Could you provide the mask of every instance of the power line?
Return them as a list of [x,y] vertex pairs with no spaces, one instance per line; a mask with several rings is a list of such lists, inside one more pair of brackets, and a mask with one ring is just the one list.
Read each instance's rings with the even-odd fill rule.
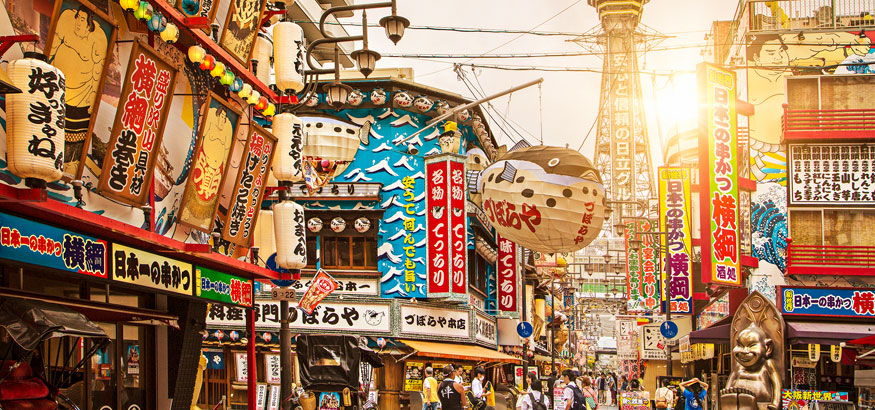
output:
[[[586,35],[584,33],[566,32],[544,31],[509,29],[476,28],[468,27],[434,26],[424,26],[410,25],[405,30],[418,30],[441,31],[468,33],[505,34],[519,34],[539,36],[549,36],[578,37]],[[335,25],[361,27],[362,23],[351,23],[329,22],[325,21],[325,25]],[[295,20],[294,22],[299,24],[304,23],[309,23],[318,24],[318,21],[304,20]],[[368,24],[368,28],[376,28],[381,27],[379,24]]]

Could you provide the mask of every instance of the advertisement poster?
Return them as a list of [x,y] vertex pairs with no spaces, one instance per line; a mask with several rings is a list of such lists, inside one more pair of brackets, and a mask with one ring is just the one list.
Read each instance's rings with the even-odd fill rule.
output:
[[666,267],[665,272],[664,292],[662,292],[662,301],[668,300],[672,313],[692,314],[692,252],[691,171],[686,168],[660,167],[658,171],[659,195],[659,230],[668,234],[659,236],[666,251],[664,262]]
[[335,392],[324,392],[320,394],[318,404],[318,410],[341,410],[340,401],[340,397],[339,393]]
[[279,410],[280,392],[281,386],[277,385],[271,385],[270,388],[268,404],[268,410]]
[[866,289],[840,288],[794,287],[780,287],[777,304],[784,315],[803,315],[845,317],[875,317],[875,291]]
[[739,220],[740,200],[738,182],[739,176],[736,101],[737,90],[735,73],[714,65],[703,63],[698,66],[700,116],[699,117],[701,158],[707,158],[708,167],[700,167],[700,201],[702,205],[701,220],[703,242],[702,269],[704,283],[714,282],[722,285],[741,286],[742,280],[740,261]]
[[[656,312],[660,307],[660,277],[659,244],[656,236],[641,234],[647,232],[654,231],[659,228],[649,221],[630,221],[624,223],[625,227],[624,237],[626,256],[626,265],[628,309],[631,312]],[[639,250],[631,250],[630,241],[634,239],[642,242]]]
[[424,362],[415,362],[407,361],[405,367],[405,391],[410,391],[415,392],[422,391],[423,385],[423,380]]
[[162,142],[167,114],[170,104],[170,95],[175,87],[176,71],[173,65],[166,61],[150,47],[135,40],[118,106],[101,172],[97,190],[103,196],[134,206],[144,205],[147,201],[155,165]]
[[247,358],[247,353],[243,352],[234,353],[235,358],[236,378],[237,383],[244,383],[248,381]]
[[327,296],[337,289],[338,285],[336,281],[326,272],[320,269],[315,276],[311,285],[301,299],[299,305],[303,310],[309,314],[313,313],[319,303]]
[[452,299],[467,301],[467,274],[465,270],[467,254],[466,247],[467,229],[465,229],[464,164],[453,156],[438,156],[438,158],[430,159],[426,165],[427,197],[427,214],[426,227],[429,245],[426,258],[429,262],[428,293],[430,297],[448,297]]
[[620,410],[651,410],[651,403],[648,397],[643,394],[648,392],[627,392],[620,392]]
[[122,245],[118,243],[112,243],[113,255],[113,279],[119,281],[148,288],[191,296],[193,292],[193,268],[192,264]]
[[556,410],[566,410],[566,401],[564,397],[564,386],[560,385],[560,387],[553,387],[553,398],[554,396],[553,409]]
[[789,389],[782,389],[782,409],[806,410],[810,410],[809,402],[813,400],[832,401],[849,401],[849,392],[823,391],[803,390]]
[[202,267],[197,267],[195,271],[196,273],[196,296],[225,303],[248,307],[252,307],[253,289],[252,281]]
[[270,384],[277,384],[281,382],[281,368],[280,355],[270,354],[264,354],[265,377],[265,381]]
[[518,317],[519,281],[517,271],[517,255],[518,251],[515,243],[508,239],[498,235],[498,247],[497,274],[498,278],[497,291],[498,310],[503,316],[512,317]]
[[33,264],[55,269],[83,274],[103,278],[108,278],[108,247],[106,241],[68,231],[6,214],[0,213],[0,258]]

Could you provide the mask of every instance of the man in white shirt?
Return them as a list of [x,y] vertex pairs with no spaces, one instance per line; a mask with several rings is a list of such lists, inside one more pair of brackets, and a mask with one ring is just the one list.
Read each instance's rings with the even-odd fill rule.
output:
[[563,392],[563,397],[565,401],[565,410],[571,410],[574,400],[574,388],[577,387],[574,381],[575,377],[573,371],[569,369],[567,369],[562,372],[562,380],[566,386]]
[[544,408],[550,409],[550,401],[548,397],[542,393],[542,383],[540,379],[534,378],[530,384],[530,388],[528,392],[522,395],[517,404],[517,408],[520,410],[537,410],[534,405],[532,399],[539,404],[544,404]]

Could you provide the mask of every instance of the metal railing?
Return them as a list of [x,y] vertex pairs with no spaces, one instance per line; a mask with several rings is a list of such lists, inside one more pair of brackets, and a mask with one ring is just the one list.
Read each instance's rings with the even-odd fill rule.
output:
[[787,265],[789,274],[800,273],[816,273],[811,271],[802,272],[800,268],[811,268],[822,270],[821,274],[854,274],[853,270],[858,274],[872,274],[865,269],[875,269],[875,246],[839,246],[817,245],[799,245],[790,243],[787,247]]
[[814,110],[790,110],[785,105],[782,121],[784,139],[829,138],[869,138],[875,136],[875,109]]
[[780,0],[776,1],[764,0],[748,0],[750,24],[750,31],[814,30],[843,29],[861,29],[875,26],[875,0]]

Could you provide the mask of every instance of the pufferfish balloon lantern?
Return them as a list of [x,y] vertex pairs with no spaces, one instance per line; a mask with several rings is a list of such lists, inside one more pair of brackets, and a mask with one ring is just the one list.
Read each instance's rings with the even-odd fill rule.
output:
[[572,252],[581,249],[591,243],[602,229],[606,201],[605,192],[600,175],[589,160],[578,152],[565,148],[542,146],[533,146],[509,152],[484,170],[481,175],[483,209],[497,231],[504,237],[532,250],[545,253]]

